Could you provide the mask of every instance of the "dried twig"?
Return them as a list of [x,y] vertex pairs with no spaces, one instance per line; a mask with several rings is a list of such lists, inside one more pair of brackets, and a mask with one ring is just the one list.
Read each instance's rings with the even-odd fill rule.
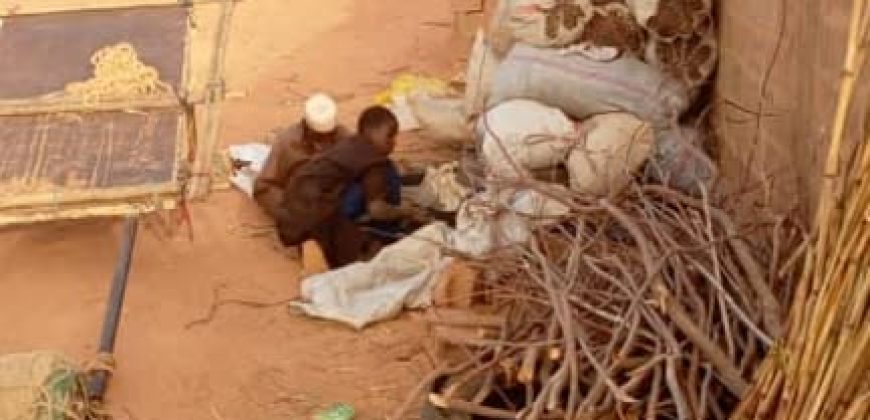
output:
[[220,288],[215,288],[213,292],[214,296],[211,304],[207,313],[204,317],[188,322],[185,326],[186,330],[212,322],[221,308],[225,306],[239,306],[257,309],[261,309],[272,308],[281,306],[285,306],[297,299],[295,298],[284,299],[276,301],[264,302],[240,299],[235,298],[227,299],[220,298]]

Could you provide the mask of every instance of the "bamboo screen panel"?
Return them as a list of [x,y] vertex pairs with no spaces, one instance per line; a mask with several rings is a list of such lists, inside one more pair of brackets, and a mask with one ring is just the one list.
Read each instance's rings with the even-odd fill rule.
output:
[[[66,206],[75,207],[80,215],[101,215],[100,206],[110,209],[107,213],[117,213],[118,204],[140,202],[146,197],[163,199],[180,195],[179,168],[188,151],[185,114],[179,107],[160,109],[32,115],[0,116],[0,224],[66,217],[71,216],[59,210],[57,217],[45,213],[47,207],[61,210]],[[163,81],[172,85],[176,92],[182,92],[187,78],[188,10],[182,7],[147,7],[131,9],[67,12],[6,17],[0,30],[0,105],[5,101],[25,102],[62,89],[69,82],[86,80],[92,75],[91,54],[103,47],[123,42],[131,43],[144,63],[157,69]],[[32,211],[42,212],[39,217],[33,216]]]

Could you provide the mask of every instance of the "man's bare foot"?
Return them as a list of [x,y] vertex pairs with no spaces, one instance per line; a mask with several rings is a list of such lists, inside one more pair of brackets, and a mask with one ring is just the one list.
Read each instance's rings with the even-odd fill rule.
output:
[[329,271],[330,268],[325,256],[321,248],[316,241],[308,240],[302,246],[302,271],[300,275],[302,279],[311,276]]

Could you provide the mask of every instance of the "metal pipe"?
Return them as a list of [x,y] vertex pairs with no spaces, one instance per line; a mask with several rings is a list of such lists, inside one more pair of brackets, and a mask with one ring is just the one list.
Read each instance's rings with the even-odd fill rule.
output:
[[[113,353],[122,310],[129,273],[138,230],[138,218],[133,216],[126,219],[124,227],[124,234],[118,259],[116,264],[99,346],[99,355],[104,358],[109,358]],[[89,395],[91,399],[101,401],[104,396],[110,374],[109,369],[95,371],[91,378],[89,386]]]

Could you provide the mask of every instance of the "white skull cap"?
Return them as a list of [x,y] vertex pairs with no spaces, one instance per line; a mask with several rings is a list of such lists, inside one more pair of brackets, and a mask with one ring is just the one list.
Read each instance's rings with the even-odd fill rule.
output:
[[338,108],[336,102],[328,95],[321,93],[317,93],[308,98],[304,106],[304,118],[308,127],[313,130],[320,133],[328,133],[334,131],[337,126],[337,116]]

